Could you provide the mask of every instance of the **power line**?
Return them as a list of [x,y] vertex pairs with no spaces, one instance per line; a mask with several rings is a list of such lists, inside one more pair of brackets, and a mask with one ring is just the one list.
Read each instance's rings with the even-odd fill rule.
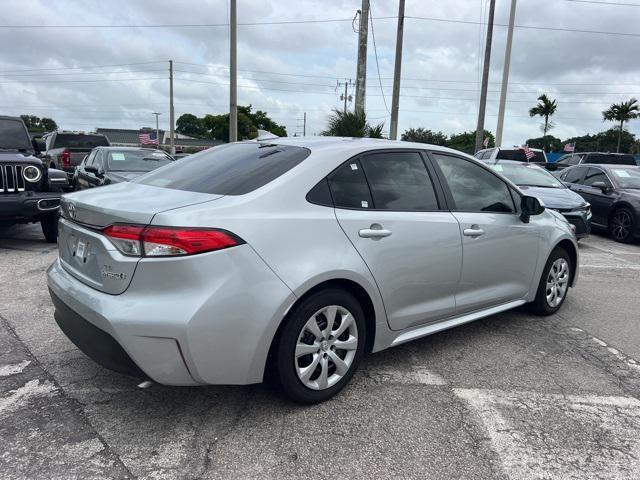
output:
[[134,81],[163,80],[167,80],[169,77],[150,77],[148,78],[136,78],[114,79],[107,79],[85,80],[37,80],[15,81],[0,81],[0,84],[4,84],[41,83],[96,83],[111,82]]
[[133,66],[150,64],[161,63],[166,63],[166,60],[158,60],[156,61],[152,61],[129,63],[118,64],[96,65],[85,66],[67,67],[63,67],[30,69],[10,70],[0,71],[0,74],[11,73],[33,72],[44,71],[67,70],[75,70],[82,69],[99,68],[114,67]]
[[640,4],[627,3],[613,2],[600,1],[592,0],[566,0],[568,1],[576,3],[594,4],[612,6],[621,6],[636,7],[640,7]]
[[164,69],[131,70],[110,71],[88,72],[80,72],[58,73],[25,73],[27,74],[10,73],[8,74],[0,73],[0,76],[7,77],[31,77],[54,76],[86,75],[118,74],[143,73],[165,71],[168,69]]
[[[389,114],[391,114],[390,110],[389,110],[382,86],[380,73],[379,62],[375,37],[374,27],[373,20],[373,14],[369,14],[370,20],[372,38],[373,44],[377,71],[378,81],[383,101],[385,108]],[[369,9],[371,12],[371,6],[369,2]]]

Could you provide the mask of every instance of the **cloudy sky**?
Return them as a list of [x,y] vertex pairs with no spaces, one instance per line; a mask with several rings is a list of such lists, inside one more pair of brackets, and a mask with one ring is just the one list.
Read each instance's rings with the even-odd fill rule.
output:
[[[168,59],[175,60],[175,117],[187,112],[199,115],[228,112],[228,0],[4,0],[0,32],[0,111],[6,114],[30,114],[53,117],[63,129],[91,130],[97,127],[137,128],[154,125],[153,111],[161,112],[161,128],[168,127]],[[540,135],[540,121],[527,116],[540,93],[548,93],[559,102],[553,134],[562,138],[606,129],[600,114],[609,104],[640,95],[640,2],[632,0],[518,0],[505,131],[505,144],[516,144]],[[330,110],[342,106],[335,83],[356,78],[357,36],[350,23],[362,0],[238,0],[238,26],[239,102],[267,111],[275,120],[285,125],[290,135],[302,132],[302,114],[307,111],[307,134],[322,132]],[[406,16],[405,31],[399,132],[416,126],[453,133],[476,128],[483,37],[489,0],[407,0]],[[380,79],[370,29],[368,62],[367,113],[374,123],[384,122],[388,132],[395,42],[397,0],[371,0]],[[494,132],[510,0],[497,0],[486,127]],[[640,119],[628,125],[632,132],[640,135]]]

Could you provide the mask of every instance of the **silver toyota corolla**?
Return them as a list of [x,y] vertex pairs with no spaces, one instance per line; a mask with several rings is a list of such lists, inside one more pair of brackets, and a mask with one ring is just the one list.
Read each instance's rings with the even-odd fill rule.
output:
[[318,137],[235,143],[217,147],[170,164],[131,182],[70,194],[63,199],[59,236],[59,257],[48,270],[48,282],[59,328],[87,355],[108,368],[169,385],[248,384],[262,381],[266,370],[272,371],[290,397],[302,403],[320,402],[337,393],[350,379],[364,355],[528,303],[535,314],[550,315],[559,309],[578,276],[578,256],[575,238],[566,220],[475,159],[457,151],[429,145],[379,140]]

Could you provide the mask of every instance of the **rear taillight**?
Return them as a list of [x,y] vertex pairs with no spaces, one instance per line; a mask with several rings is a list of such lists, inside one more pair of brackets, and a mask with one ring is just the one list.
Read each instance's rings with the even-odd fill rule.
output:
[[117,224],[108,227],[103,230],[104,235],[111,241],[121,253],[130,256],[147,256],[152,257],[193,255],[228,248],[244,243],[242,239],[229,232],[219,229],[180,227],[167,227]]
[[68,150],[64,150],[60,155],[60,159],[62,166],[68,167],[71,166],[71,156],[69,151]]

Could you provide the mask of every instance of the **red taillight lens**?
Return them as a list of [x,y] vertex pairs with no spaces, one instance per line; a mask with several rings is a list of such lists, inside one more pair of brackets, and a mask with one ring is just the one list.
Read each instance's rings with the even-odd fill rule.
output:
[[69,151],[67,150],[66,150],[61,153],[60,159],[62,165],[67,167],[71,165],[71,156]]
[[125,255],[140,256],[178,256],[198,254],[227,248],[244,243],[240,238],[229,232],[218,229],[179,227],[164,227],[133,225],[112,225],[103,230],[106,237]]

